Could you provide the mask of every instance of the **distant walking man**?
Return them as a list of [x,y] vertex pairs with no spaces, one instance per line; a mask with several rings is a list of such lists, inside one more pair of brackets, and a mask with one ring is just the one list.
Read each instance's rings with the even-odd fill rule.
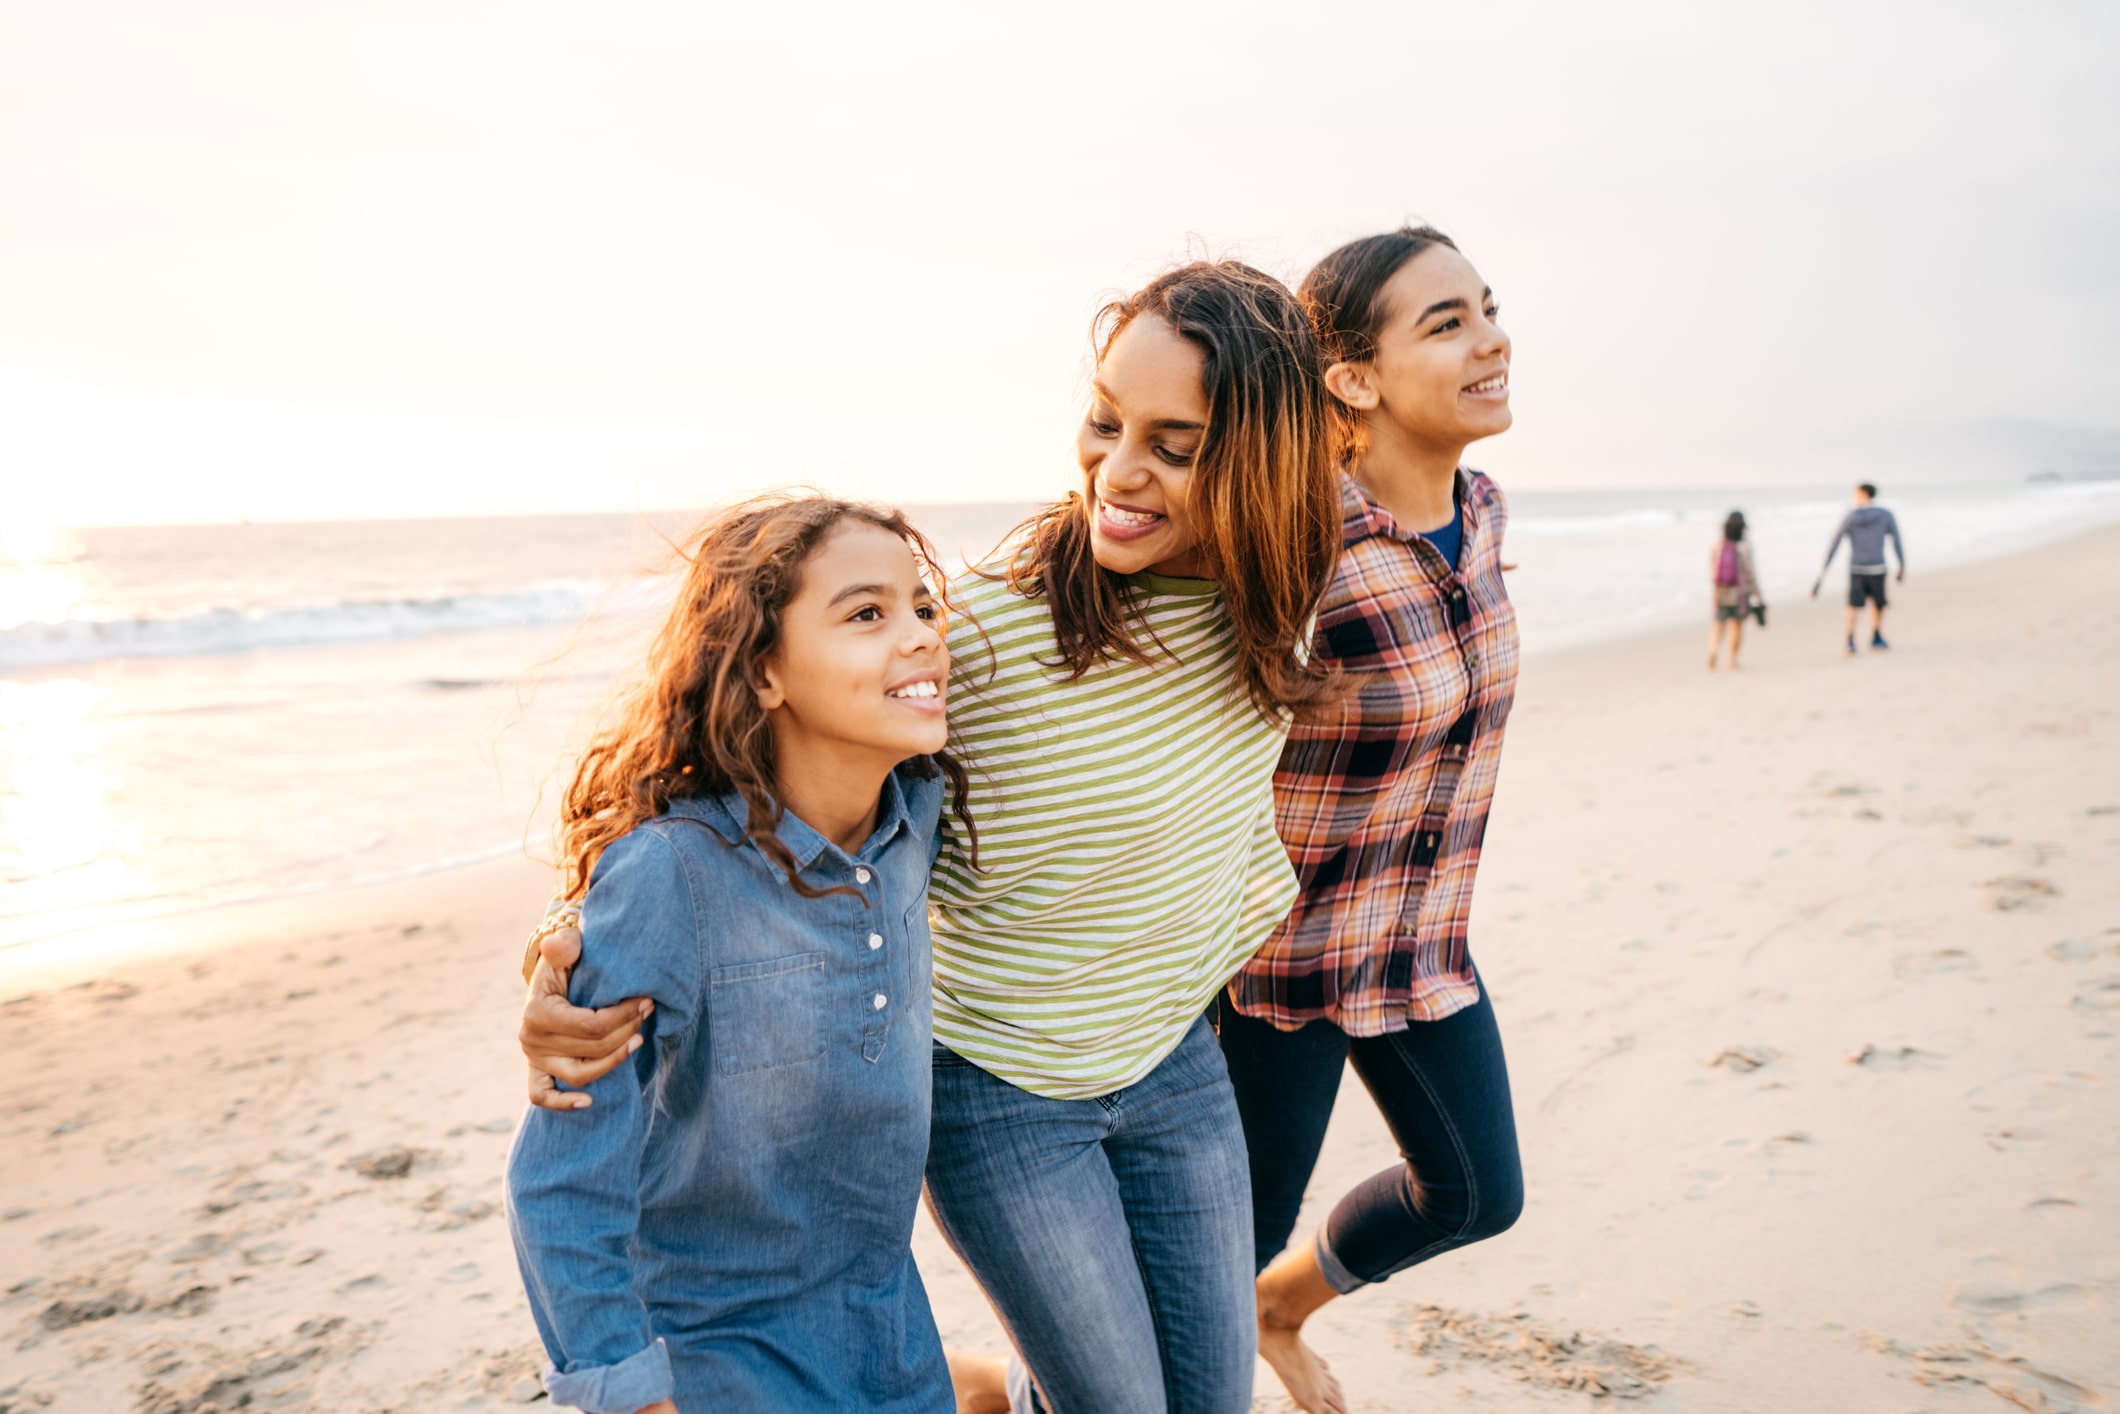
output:
[[1898,564],[1897,579],[1903,583],[1906,570],[1905,554],[1895,517],[1890,510],[1873,504],[1878,489],[1872,483],[1860,483],[1854,491],[1854,504],[1835,531],[1819,575],[1809,593],[1815,599],[1843,539],[1848,542],[1850,575],[1846,619],[1846,647],[1850,656],[1857,652],[1855,633],[1859,612],[1866,602],[1872,607],[1872,649],[1890,648],[1881,631],[1887,600],[1885,543],[1888,537]]

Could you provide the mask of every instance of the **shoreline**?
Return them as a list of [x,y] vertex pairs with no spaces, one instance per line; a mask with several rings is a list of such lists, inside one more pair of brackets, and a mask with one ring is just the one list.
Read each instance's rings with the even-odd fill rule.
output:
[[[527,842],[519,842],[471,851],[469,859],[437,861],[353,882],[302,882],[224,899],[200,900],[119,919],[77,925],[0,946],[0,962],[45,985],[79,973],[79,967],[113,965],[128,958],[157,956],[188,947],[212,947],[213,922],[191,923],[202,915],[225,915],[295,900],[356,896],[429,877],[513,862],[544,869],[529,858]],[[1609,635],[1575,638],[1524,649],[1523,662],[1540,665],[1633,651],[1631,646],[1661,639],[1675,643],[1687,630],[1676,622],[1620,628]],[[2054,552],[2077,541],[2114,532],[2113,524],[2099,523],[1973,560],[1953,562],[1915,577],[1917,595],[1933,584],[1946,587],[1955,578],[2022,557]],[[1817,602],[1795,598],[1770,603],[1771,630],[1748,626],[1748,642],[1759,648],[1761,633],[1777,633],[1799,622],[1805,632],[1815,632],[1814,615],[1839,613],[1845,568],[1836,566]],[[1700,624],[1703,639],[1707,622],[1704,608]]]

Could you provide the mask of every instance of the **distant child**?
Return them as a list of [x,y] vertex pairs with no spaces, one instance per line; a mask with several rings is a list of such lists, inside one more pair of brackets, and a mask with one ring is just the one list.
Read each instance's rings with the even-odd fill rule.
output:
[[634,697],[587,752],[564,799],[561,836],[567,899],[578,899],[582,950],[572,994],[594,1006],[651,998],[644,1046],[565,1109],[531,1108],[507,1164],[508,1217],[533,1316],[551,1361],[545,1382],[555,1404],[603,1413],[834,1409],[950,1414],[956,1407],[940,1341],[909,1246],[929,1144],[932,1038],[927,890],[946,784],[964,776],[943,754],[948,660],[928,545],[898,514],[814,495],[753,501],[718,516],[705,531]]
[[1882,622],[1887,603],[1885,543],[1888,537],[1898,562],[1897,580],[1903,582],[1906,570],[1904,552],[1896,519],[1890,510],[1873,504],[1877,491],[1875,484],[1863,483],[1854,488],[1854,504],[1835,531],[1819,575],[1809,593],[1815,599],[1843,538],[1850,548],[1848,604],[1846,616],[1846,652],[1851,655],[1857,652],[1855,633],[1859,612],[1866,602],[1872,607],[1870,648],[1880,650],[1890,648],[1882,634]]
[[1743,513],[1734,509],[1726,519],[1722,535],[1711,555],[1710,570],[1714,602],[1714,613],[1707,667],[1715,670],[1723,638],[1729,637],[1729,667],[1737,668],[1745,620],[1761,602],[1751,546],[1745,537],[1746,523]]

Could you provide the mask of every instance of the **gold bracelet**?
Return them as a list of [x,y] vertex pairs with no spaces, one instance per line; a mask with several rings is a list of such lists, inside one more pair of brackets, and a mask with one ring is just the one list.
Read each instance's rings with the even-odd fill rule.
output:
[[532,979],[541,956],[540,947],[545,937],[563,928],[580,928],[581,906],[579,901],[563,902],[549,905],[545,916],[533,930],[526,943],[522,966],[522,975],[526,984]]

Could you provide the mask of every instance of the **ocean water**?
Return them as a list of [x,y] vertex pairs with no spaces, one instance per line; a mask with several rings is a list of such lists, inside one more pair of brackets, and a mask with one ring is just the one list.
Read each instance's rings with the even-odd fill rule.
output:
[[[690,517],[560,517],[26,532],[0,525],[0,949],[112,930],[182,910],[379,881],[523,850],[542,858],[563,764],[631,667],[672,589],[673,550]],[[1779,490],[1526,492],[1515,495],[1506,557],[1528,652],[1543,652],[1705,616],[1708,551],[1729,508],[1746,509],[1768,600],[1802,594],[1846,501],[1838,488]],[[1919,576],[1936,567],[2014,550],[2120,517],[2120,484],[1913,489],[1893,497],[1914,560],[1904,631],[1918,632]],[[1019,504],[908,507],[948,557],[979,554],[1030,508]]]

